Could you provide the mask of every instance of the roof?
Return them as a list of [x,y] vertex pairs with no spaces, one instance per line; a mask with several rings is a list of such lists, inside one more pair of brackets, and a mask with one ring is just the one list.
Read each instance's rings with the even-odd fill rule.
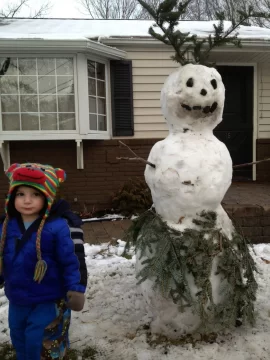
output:
[[[101,37],[110,38],[150,38],[148,31],[149,27],[154,24],[152,20],[113,20],[73,19],[28,19],[24,18],[18,19],[14,18],[12,19],[0,19],[0,39],[33,39],[56,40],[79,40],[92,39]],[[189,32],[192,34],[196,34],[201,37],[205,37],[213,32],[213,24],[218,22],[212,21],[181,21],[179,25],[179,29],[184,32]],[[270,40],[270,29],[251,26],[240,26],[238,33],[238,38],[248,40]],[[229,27],[231,23],[225,20],[224,24],[225,30]]]

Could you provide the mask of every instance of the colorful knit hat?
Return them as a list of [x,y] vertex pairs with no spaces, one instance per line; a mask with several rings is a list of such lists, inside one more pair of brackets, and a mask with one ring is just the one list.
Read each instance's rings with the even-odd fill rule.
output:
[[42,260],[40,243],[41,239],[41,233],[46,219],[49,215],[53,202],[55,198],[57,189],[61,183],[65,181],[66,175],[64,170],[58,168],[54,169],[52,166],[35,163],[28,163],[18,164],[16,163],[11,165],[7,171],[5,172],[10,181],[10,185],[5,205],[6,218],[5,218],[2,229],[2,233],[0,243],[0,274],[2,274],[3,268],[3,252],[5,244],[7,228],[9,218],[8,213],[8,206],[11,195],[16,187],[21,186],[29,186],[35,188],[45,195],[47,202],[47,207],[40,224],[37,232],[36,247],[38,261],[37,262],[34,275],[34,280],[40,283],[45,275],[47,268],[46,261]]

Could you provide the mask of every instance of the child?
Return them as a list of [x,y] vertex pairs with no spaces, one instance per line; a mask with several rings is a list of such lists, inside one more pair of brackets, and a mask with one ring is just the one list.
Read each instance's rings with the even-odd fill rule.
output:
[[[65,171],[46,165],[27,163],[23,164],[13,164],[6,173],[10,181],[10,186],[5,207],[6,217],[0,228],[1,235],[0,246],[0,272],[5,288],[6,295],[9,300],[9,323],[11,340],[16,352],[16,360],[64,359],[68,346],[68,334],[70,319],[70,310],[79,311],[83,309],[86,280],[86,274],[81,280],[79,260],[75,253],[67,218],[72,218],[70,211],[65,207],[64,211],[59,211],[57,204],[52,207],[59,184],[65,180]],[[82,246],[82,239],[80,231],[75,231],[76,242]],[[83,260],[81,270],[84,270],[85,263]]]

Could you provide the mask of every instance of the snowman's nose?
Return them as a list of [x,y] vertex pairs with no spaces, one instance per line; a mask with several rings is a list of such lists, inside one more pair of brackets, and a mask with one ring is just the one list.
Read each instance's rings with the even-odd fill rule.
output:
[[205,96],[207,93],[208,92],[204,89],[202,89],[200,93],[201,95]]

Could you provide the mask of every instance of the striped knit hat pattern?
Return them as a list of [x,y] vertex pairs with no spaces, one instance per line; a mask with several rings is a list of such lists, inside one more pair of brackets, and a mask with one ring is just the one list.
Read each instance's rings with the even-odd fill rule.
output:
[[34,275],[34,280],[40,283],[42,279],[43,279],[47,269],[47,263],[42,259],[41,252],[41,233],[47,217],[48,217],[54,200],[56,195],[57,190],[61,183],[65,181],[66,177],[65,171],[59,168],[54,168],[49,165],[45,165],[37,163],[25,163],[21,164],[15,163],[10,166],[6,173],[7,177],[9,178],[10,184],[8,194],[6,198],[5,209],[6,216],[3,224],[0,245],[0,275],[2,274],[3,268],[3,253],[5,244],[7,228],[9,218],[8,213],[8,206],[11,195],[16,187],[21,186],[29,186],[38,190],[44,195],[47,200],[47,207],[40,224],[37,233],[36,245],[37,257],[37,262]]

